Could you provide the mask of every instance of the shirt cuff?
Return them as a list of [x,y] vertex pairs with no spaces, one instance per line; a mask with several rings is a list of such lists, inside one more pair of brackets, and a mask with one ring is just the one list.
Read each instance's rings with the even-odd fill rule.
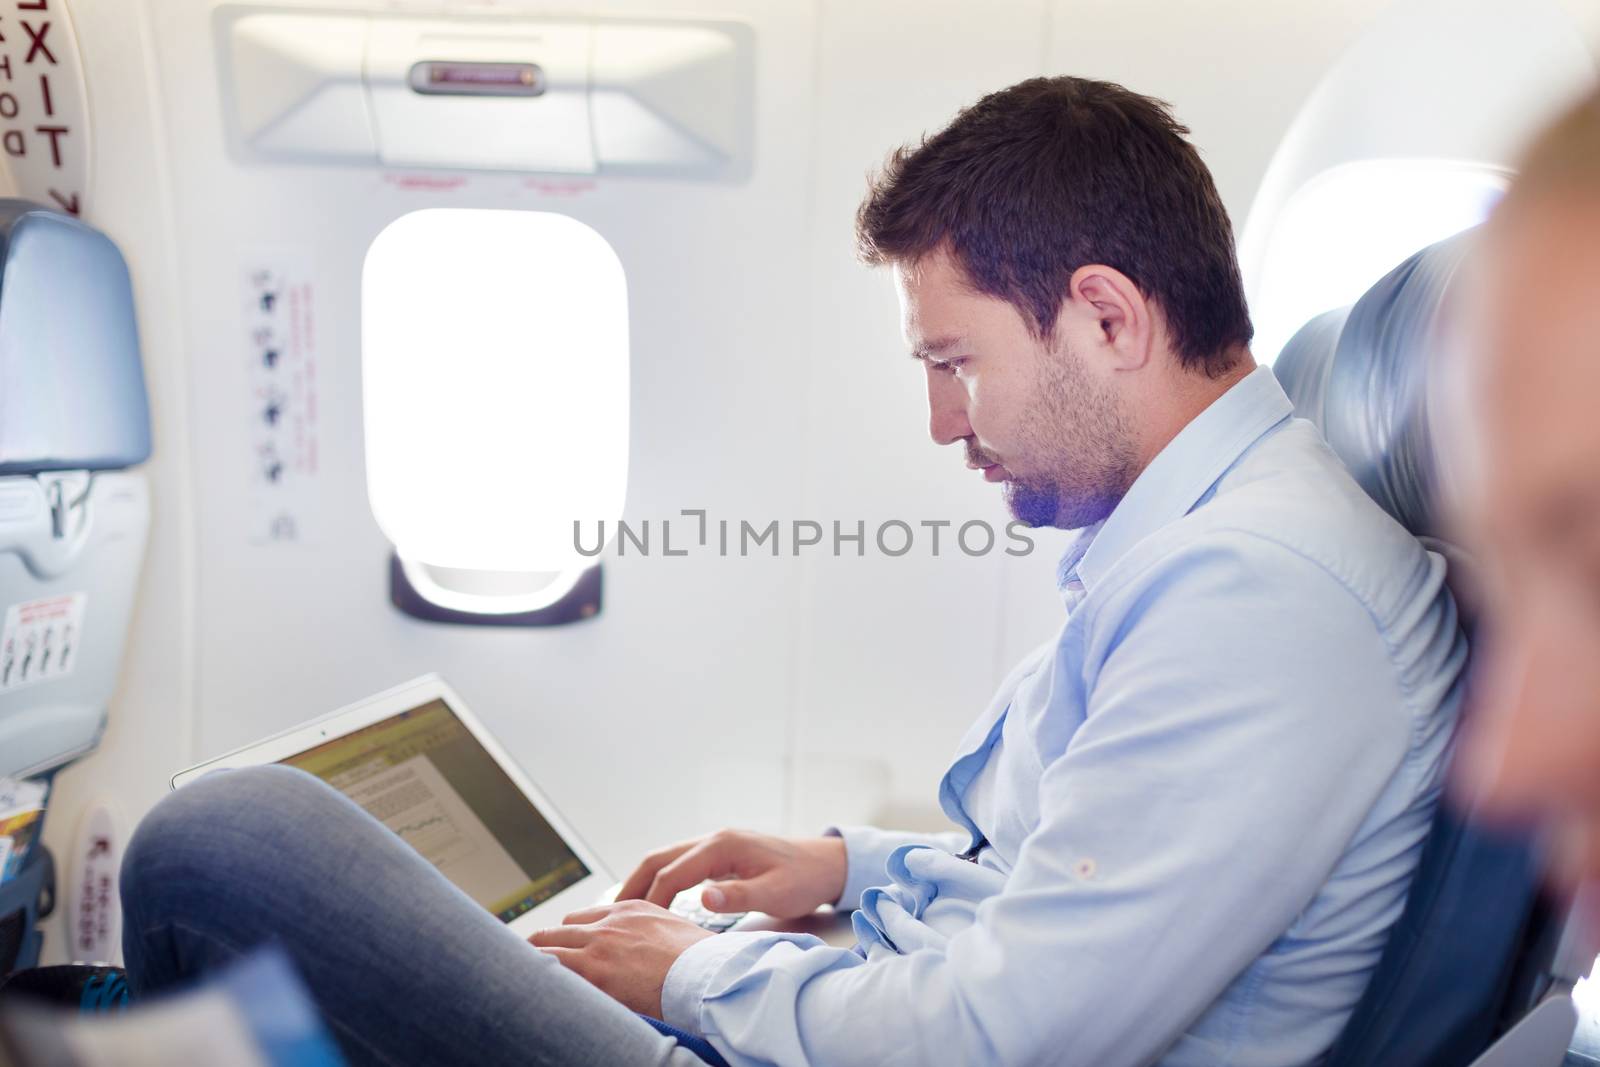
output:
[[701,1006],[713,978],[729,959],[754,942],[766,939],[774,942],[785,940],[784,936],[762,931],[743,932],[730,930],[695,942],[677,958],[667,974],[662,991],[662,1022],[696,1036],[705,1036],[701,1023]]
[[845,844],[847,857],[846,881],[835,907],[845,910],[857,909],[862,894],[866,889],[886,885],[891,881],[886,869],[888,855],[897,848],[907,844],[927,845],[954,853],[965,847],[967,836],[959,831],[940,833],[914,833],[883,830],[866,826],[829,827],[823,834],[842,838]]

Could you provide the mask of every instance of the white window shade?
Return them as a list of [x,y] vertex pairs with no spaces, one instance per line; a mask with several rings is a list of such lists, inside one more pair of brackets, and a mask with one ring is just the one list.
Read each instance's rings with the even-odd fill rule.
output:
[[1483,222],[1506,187],[1509,174],[1496,168],[1429,160],[1372,160],[1338,166],[1313,178],[1284,203],[1264,243],[1253,301],[1256,331],[1254,351],[1270,363],[1299,328],[1319,313],[1351,304],[1384,275],[1420,249]]
[[1270,364],[1298,327],[1319,312],[1345,305],[1415,251],[1480,222],[1505,184],[1512,162],[1542,117],[1595,82],[1594,58],[1568,13],[1554,0],[1527,0],[1514,6],[1498,0],[1393,0],[1322,78],[1294,118],[1265,173],[1240,237],[1239,257],[1257,335],[1252,347],[1257,359]]
[[[601,234],[573,218],[551,213],[497,210],[433,209],[405,215],[380,232],[367,253],[362,285],[362,348],[368,493],[373,514],[403,564],[415,573],[502,572],[503,578],[548,576],[557,590],[592,562],[575,549],[574,522],[582,523],[585,547],[592,548],[597,522],[613,531],[624,507],[628,446],[628,340],[626,284],[620,260]],[[525,606],[542,598],[523,581],[507,581],[503,592]],[[456,607],[492,601],[496,589],[475,588]]]

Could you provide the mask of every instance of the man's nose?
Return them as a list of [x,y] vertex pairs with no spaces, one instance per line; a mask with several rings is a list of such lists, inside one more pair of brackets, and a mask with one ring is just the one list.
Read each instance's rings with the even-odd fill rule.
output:
[[972,436],[972,429],[968,421],[966,407],[966,389],[945,374],[929,373],[928,392],[930,419],[929,423],[930,435],[937,444],[944,445],[953,443]]

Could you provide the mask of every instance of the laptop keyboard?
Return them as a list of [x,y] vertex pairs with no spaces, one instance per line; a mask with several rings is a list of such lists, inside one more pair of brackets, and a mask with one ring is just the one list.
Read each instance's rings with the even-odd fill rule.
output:
[[746,916],[748,912],[725,913],[713,912],[705,908],[701,902],[701,895],[704,888],[703,884],[680,892],[670,904],[668,910],[714,933],[724,932]]

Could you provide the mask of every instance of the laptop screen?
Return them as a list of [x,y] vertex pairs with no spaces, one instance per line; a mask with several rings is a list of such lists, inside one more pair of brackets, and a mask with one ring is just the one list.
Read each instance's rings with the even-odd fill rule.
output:
[[309,772],[334,786],[405,840],[464,892],[507,923],[588,876],[590,872],[443,700],[436,699],[280,761]]

